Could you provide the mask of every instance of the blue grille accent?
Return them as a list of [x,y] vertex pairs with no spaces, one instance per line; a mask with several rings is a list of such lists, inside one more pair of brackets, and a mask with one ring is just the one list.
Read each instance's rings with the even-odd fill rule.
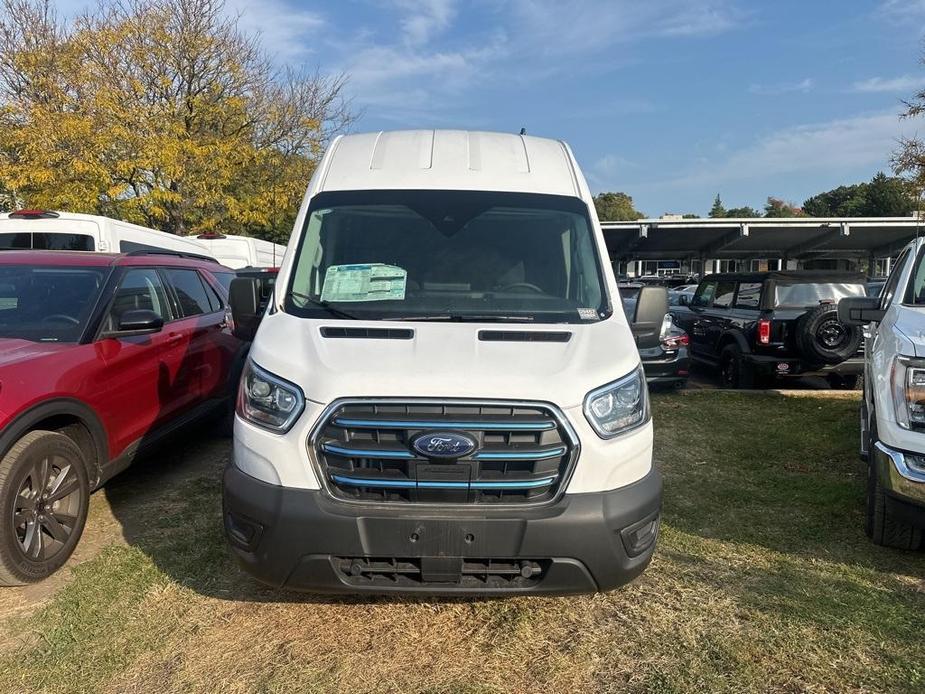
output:
[[479,451],[473,457],[478,460],[541,460],[564,456],[568,449],[563,446],[552,449],[533,451],[525,451],[521,452],[515,451]]
[[344,427],[386,429],[424,429],[467,430],[516,431],[548,431],[556,428],[555,421],[541,420],[535,422],[523,421],[454,421],[432,420],[400,420],[378,419],[359,419],[340,417],[334,417],[333,422],[334,426]]
[[372,479],[349,477],[338,475],[332,475],[332,480],[339,484],[355,487],[374,487],[411,489],[415,488],[424,489],[491,489],[498,490],[533,489],[548,486],[555,482],[556,477],[550,477],[534,480],[495,482],[488,481],[474,482],[452,482]]
[[322,444],[322,450],[327,453],[347,457],[386,459],[409,460],[415,458],[414,454],[409,451],[401,451],[378,449],[366,449],[345,447],[329,443]]

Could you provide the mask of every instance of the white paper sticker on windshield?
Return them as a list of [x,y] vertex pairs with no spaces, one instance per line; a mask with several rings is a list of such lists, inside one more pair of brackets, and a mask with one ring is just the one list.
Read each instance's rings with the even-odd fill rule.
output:
[[596,320],[598,316],[597,310],[593,308],[578,308],[577,310],[579,317],[583,320]]
[[348,302],[390,300],[402,300],[405,296],[407,273],[403,268],[379,263],[364,264],[336,265],[329,267],[326,272],[322,290],[321,300],[328,302]]

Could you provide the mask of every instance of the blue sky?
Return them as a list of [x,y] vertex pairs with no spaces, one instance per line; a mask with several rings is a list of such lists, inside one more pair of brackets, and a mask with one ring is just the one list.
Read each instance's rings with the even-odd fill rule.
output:
[[348,73],[352,103],[363,112],[355,130],[445,127],[518,131],[564,139],[571,144],[594,191],[623,190],[633,196],[639,209],[654,217],[666,212],[705,214],[717,192],[728,206],[750,205],[760,208],[769,194],[800,203],[809,195],[841,184],[868,180],[877,170],[886,170],[897,136],[925,130],[925,123],[899,120],[900,100],[925,87],[925,67],[920,63],[925,15],[925,0],[758,1],[732,0],[392,0],[229,0],[229,10],[240,12],[243,28],[259,30],[277,62]]

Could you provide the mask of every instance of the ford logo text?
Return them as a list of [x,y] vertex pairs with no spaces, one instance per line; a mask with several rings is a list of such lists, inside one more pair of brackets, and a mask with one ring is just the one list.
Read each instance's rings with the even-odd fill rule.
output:
[[453,459],[465,457],[473,452],[477,447],[477,442],[469,436],[450,432],[438,432],[424,434],[417,437],[412,441],[412,448],[421,455],[428,458],[440,458]]

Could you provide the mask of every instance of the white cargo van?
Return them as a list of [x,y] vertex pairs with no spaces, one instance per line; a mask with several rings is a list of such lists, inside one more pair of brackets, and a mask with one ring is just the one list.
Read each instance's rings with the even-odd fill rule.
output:
[[865,352],[864,396],[861,405],[861,455],[868,463],[866,531],[874,543],[904,549],[915,549],[922,546],[925,535],[925,239],[917,239],[908,245],[899,256],[879,296],[842,299],[839,303],[839,320],[850,325],[865,326],[866,341]]
[[266,240],[243,236],[205,233],[199,235],[195,238],[208,250],[210,255],[227,267],[238,269],[250,267],[255,268],[275,268],[281,265],[287,247]]
[[[461,131],[413,131],[349,135],[333,142],[309,185],[270,305],[257,330],[239,392],[233,459],[223,476],[225,535],[246,570],[270,585],[315,591],[510,594],[570,593],[612,589],[641,574],[653,554],[659,526],[662,481],[652,462],[652,428],[645,376],[620,300],[588,186],[565,143],[533,137]],[[255,325],[258,297],[249,279],[233,281],[231,301],[237,327]]]
[[32,249],[86,251],[121,253],[145,250],[169,250],[212,257],[207,249],[195,240],[102,216],[42,210],[20,210],[15,212],[0,214],[0,249]]

